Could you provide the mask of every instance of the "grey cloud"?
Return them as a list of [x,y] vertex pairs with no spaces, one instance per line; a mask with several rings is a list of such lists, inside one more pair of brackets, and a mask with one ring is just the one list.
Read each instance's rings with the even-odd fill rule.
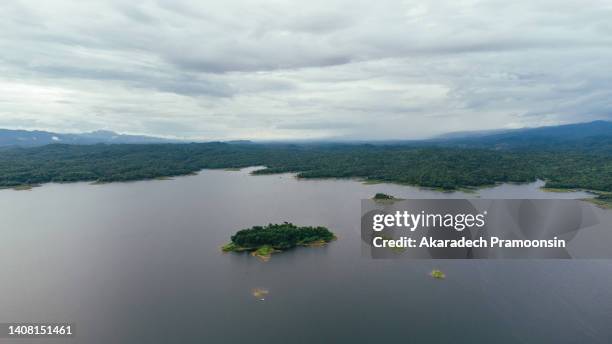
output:
[[156,17],[152,16],[142,9],[136,6],[132,5],[126,5],[124,4],[117,7],[121,13],[123,13],[128,19],[145,24],[152,25],[161,23]]
[[488,1],[484,3],[457,1],[416,1],[314,0],[307,2],[227,0],[223,2],[166,0],[129,2],[116,0],[79,2],[64,0],[47,1],[26,0],[0,3],[0,50],[0,126],[76,131],[103,128],[126,132],[191,137],[200,139],[253,138],[263,139],[341,136],[351,138],[402,138],[425,137],[446,131],[471,130],[573,122],[596,119],[610,119],[612,72],[609,62],[612,58],[612,10],[606,1]]
[[346,29],[355,24],[355,22],[353,18],[339,16],[337,13],[319,13],[312,16],[306,17],[290,18],[287,28],[293,31],[310,33],[315,34],[327,34],[344,29]]
[[323,129],[327,130],[332,129],[347,129],[356,127],[358,124],[351,122],[344,122],[326,121],[316,122],[308,121],[306,122],[302,121],[300,122],[296,122],[290,123],[280,124],[275,127],[278,129],[285,129],[308,130],[319,130]]
[[[266,51],[263,47],[259,50],[252,48],[245,51],[241,45],[232,46],[225,46],[221,52],[209,53],[204,51],[200,52],[186,52],[184,47],[178,47],[169,51],[170,52],[163,57],[169,62],[183,69],[194,71],[209,73],[246,72],[268,71],[314,67],[325,67],[344,64],[351,62],[351,57],[333,52],[317,51],[313,52],[305,49],[297,50],[293,47],[286,47],[281,44],[277,47]],[[206,51],[206,46],[201,49]]]
[[31,67],[30,70],[52,78],[70,78],[113,81],[120,81],[132,86],[132,87],[151,88],[166,92],[176,93],[181,95],[194,96],[202,95],[220,97],[231,97],[235,92],[230,86],[222,82],[213,82],[201,77],[180,75],[163,75],[155,76],[142,71],[127,71],[116,69],[100,68],[100,69],[69,66],[56,66],[41,66]]

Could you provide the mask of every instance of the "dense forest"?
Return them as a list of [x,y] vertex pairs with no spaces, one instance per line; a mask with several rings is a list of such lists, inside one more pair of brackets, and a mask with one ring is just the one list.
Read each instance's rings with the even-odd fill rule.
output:
[[239,231],[231,237],[231,244],[224,246],[224,251],[247,250],[253,250],[263,246],[269,246],[274,249],[283,250],[295,247],[299,245],[306,245],[317,242],[329,242],[335,239],[334,234],[324,227],[299,227],[291,223],[286,222],[281,224],[270,224],[266,226],[257,226]]
[[204,168],[237,168],[251,166],[267,166],[253,174],[295,172],[302,178],[339,178],[358,177],[366,180],[402,183],[449,190],[460,188],[484,186],[502,182],[531,182],[537,179],[546,180],[546,186],[554,188],[579,188],[612,192],[612,150],[577,147],[534,148],[515,150],[506,150],[431,146],[352,144],[314,144],[308,145],[266,144],[192,143],[188,144],[159,144],[73,145],[55,144],[31,148],[0,148],[0,187],[13,187],[53,182],[95,181],[100,182],[127,181],[188,174]]

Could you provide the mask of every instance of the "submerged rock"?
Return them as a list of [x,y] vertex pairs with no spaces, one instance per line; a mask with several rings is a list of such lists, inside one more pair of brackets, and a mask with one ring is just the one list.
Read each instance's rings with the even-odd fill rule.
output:
[[261,301],[264,301],[266,296],[270,293],[269,292],[267,289],[259,288],[255,288],[252,290],[252,294],[253,296]]

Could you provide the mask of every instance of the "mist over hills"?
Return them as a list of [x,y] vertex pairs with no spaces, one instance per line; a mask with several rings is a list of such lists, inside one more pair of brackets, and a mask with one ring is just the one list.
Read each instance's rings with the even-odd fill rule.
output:
[[100,130],[86,133],[74,134],[66,134],[43,131],[34,131],[20,130],[0,129],[0,146],[13,146],[28,147],[39,146],[56,143],[71,144],[96,144],[100,143],[113,144],[140,144],[181,142],[177,140],[172,140],[148,136],[132,135],[119,134],[112,131]]
[[532,149],[544,149],[548,150],[571,149],[591,150],[612,152],[612,122],[601,120],[596,121],[553,126],[513,129],[500,129],[477,131],[452,132],[428,139],[416,140],[395,139],[383,140],[349,140],[301,141],[284,142],[299,145],[363,145],[388,146],[437,147],[472,148],[501,150]]

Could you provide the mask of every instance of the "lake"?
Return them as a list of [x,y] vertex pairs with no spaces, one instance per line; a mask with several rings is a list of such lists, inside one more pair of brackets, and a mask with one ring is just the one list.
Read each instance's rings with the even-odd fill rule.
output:
[[[35,339],[35,343],[337,343],[341,342],[454,343],[468,342],[505,343],[612,343],[612,262],[608,260],[480,260],[373,260],[363,256],[360,238],[360,200],[381,192],[403,198],[583,198],[585,193],[548,193],[538,190],[542,183],[497,186],[472,193],[444,193],[392,184],[365,185],[355,180],[299,180],[291,175],[250,176],[249,169],[240,171],[205,170],[196,175],[172,179],[96,185],[86,183],[48,184],[30,191],[0,190],[1,227],[0,238],[0,322],[74,322],[76,335],[69,339]],[[222,254],[219,249],[237,229],[281,221],[329,227],[340,239],[323,248],[298,248],[277,255],[266,263],[246,254]],[[446,280],[435,280],[427,275],[435,267],[446,272]],[[263,302],[251,294],[255,287],[270,291]],[[3,342],[24,343],[23,339]]]

